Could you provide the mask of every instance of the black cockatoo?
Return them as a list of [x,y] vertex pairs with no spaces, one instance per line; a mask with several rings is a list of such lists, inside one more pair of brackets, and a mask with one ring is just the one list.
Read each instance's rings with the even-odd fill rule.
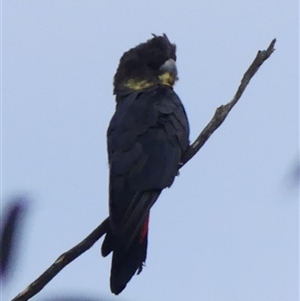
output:
[[114,79],[114,93],[116,97],[116,110],[110,122],[107,134],[107,144],[109,164],[109,219],[110,227],[107,233],[102,246],[102,255],[106,256],[113,251],[110,282],[111,290],[114,294],[119,294],[125,287],[135,273],[140,274],[146,259],[149,216],[150,210],[164,188],[171,186],[178,171],[182,156],[189,146],[189,125],[184,108],[178,96],[173,90],[173,86],[177,79],[176,56],[176,46],[170,42],[166,35],[158,36],[154,35],[151,39],[125,52],[121,58]]

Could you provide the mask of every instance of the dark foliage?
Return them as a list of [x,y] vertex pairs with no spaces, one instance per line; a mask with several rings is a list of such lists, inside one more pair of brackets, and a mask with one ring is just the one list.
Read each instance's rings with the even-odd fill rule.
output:
[[1,259],[0,274],[1,280],[5,280],[9,277],[13,270],[16,257],[19,246],[20,237],[22,228],[21,225],[23,221],[26,214],[27,204],[26,199],[21,197],[17,197],[12,200],[9,203],[1,218],[3,222],[1,222],[1,235],[0,239],[1,243]]

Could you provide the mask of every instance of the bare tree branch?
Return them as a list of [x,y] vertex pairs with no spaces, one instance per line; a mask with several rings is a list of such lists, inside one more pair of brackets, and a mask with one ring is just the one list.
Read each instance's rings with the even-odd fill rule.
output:
[[223,122],[233,107],[237,102],[239,100],[250,81],[255,74],[263,63],[269,58],[274,51],[274,46],[277,39],[273,39],[267,49],[268,50],[258,51],[257,55],[252,63],[248,69],[245,73],[237,90],[233,98],[230,102],[225,105],[218,107],[212,119],[200,134],[197,138],[191,145],[184,155],[182,161],[182,165],[181,167],[187,163],[200,149],[205,143],[211,135]]
[[[233,107],[237,102],[239,100],[251,79],[255,74],[263,63],[269,58],[274,51],[274,46],[277,39],[273,39],[267,49],[262,51],[258,51],[257,55],[248,69],[245,73],[237,90],[232,100],[228,103],[217,108],[216,112],[211,120],[197,138],[191,145],[183,156],[182,162],[180,168],[183,166],[196,154],[209,138],[214,131],[221,125]],[[106,218],[100,225],[83,240],[78,244],[68,251],[62,254],[46,271],[33,282],[22,292],[17,295],[12,301],[24,301],[29,299],[35,295],[61,271],[67,265],[86,251],[107,232],[108,224],[108,218]]]
[[52,280],[62,269],[79,256],[93,246],[95,242],[101,238],[107,231],[109,224],[108,218],[107,218],[95,229],[83,240],[75,246],[66,252],[59,256],[55,262],[42,274],[23,291],[16,296],[13,300],[24,301],[29,299],[35,295],[42,290],[44,286]]

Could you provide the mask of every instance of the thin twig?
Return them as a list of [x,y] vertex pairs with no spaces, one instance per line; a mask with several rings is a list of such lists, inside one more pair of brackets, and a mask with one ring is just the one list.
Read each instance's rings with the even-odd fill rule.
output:
[[[189,148],[184,155],[182,161],[180,168],[183,166],[196,154],[209,138],[214,131],[221,125],[233,107],[237,102],[239,100],[251,79],[255,74],[263,63],[269,58],[274,51],[274,46],[277,39],[273,39],[267,49],[262,51],[259,51],[253,62],[245,73],[237,90],[232,100],[225,105],[218,107],[212,119]],[[16,296],[12,301],[26,301],[35,295],[61,271],[67,265],[86,251],[107,232],[108,226],[108,218],[106,218],[100,225],[83,240],[78,244],[68,251],[62,254],[46,271],[33,282],[23,291]]]
[[48,283],[67,265],[86,251],[93,246],[95,242],[101,238],[107,231],[108,227],[108,218],[107,218],[95,229],[83,240],[75,246],[66,252],[59,256],[55,262],[33,282],[23,291],[16,296],[12,301],[24,301],[29,299],[35,295],[42,290],[44,286]]
[[205,143],[211,135],[223,122],[233,107],[238,101],[252,78],[258,70],[261,65],[269,58],[274,51],[274,46],[277,39],[273,39],[267,49],[268,50],[258,51],[257,55],[252,63],[248,69],[245,73],[237,90],[232,100],[228,103],[217,108],[216,112],[211,120],[197,138],[191,145],[184,155],[182,159],[182,163],[181,167],[185,165],[200,149]]

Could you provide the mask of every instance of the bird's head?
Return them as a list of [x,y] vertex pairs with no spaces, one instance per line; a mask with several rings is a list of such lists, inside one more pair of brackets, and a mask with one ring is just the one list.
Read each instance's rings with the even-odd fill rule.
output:
[[166,85],[172,87],[177,79],[176,56],[176,46],[170,42],[167,36],[164,34],[160,36],[153,35],[153,38],[131,49],[124,53],[120,60],[120,62],[114,77],[114,94],[118,94],[118,91],[131,90],[142,90],[154,85],[159,84]]

